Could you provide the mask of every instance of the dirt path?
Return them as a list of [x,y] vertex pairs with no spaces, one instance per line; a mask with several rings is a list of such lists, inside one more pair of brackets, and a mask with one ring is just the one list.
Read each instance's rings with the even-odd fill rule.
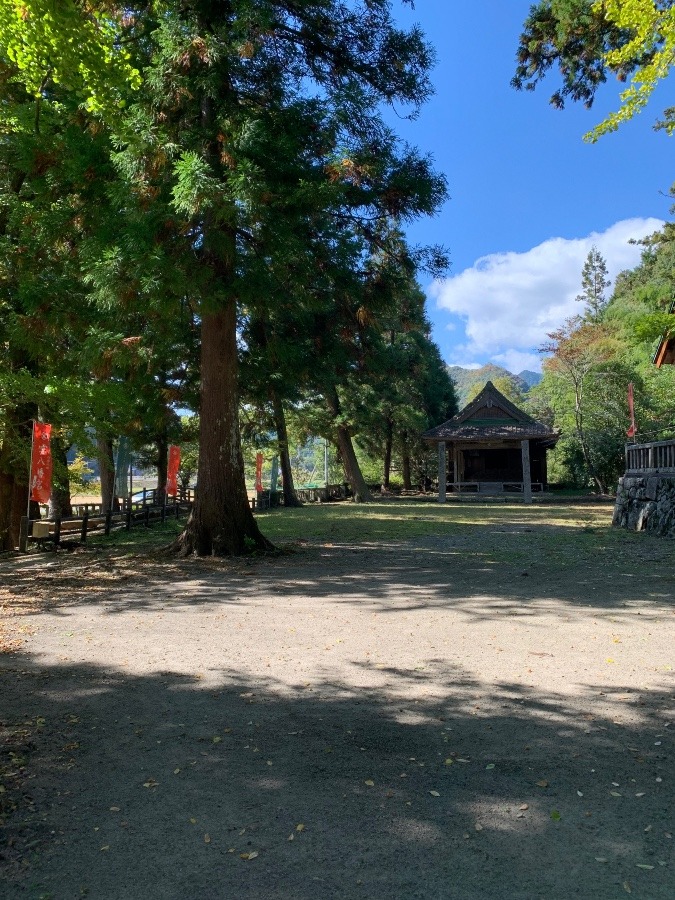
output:
[[105,900],[219,898],[269,900],[459,898],[668,898],[675,896],[673,723],[674,544],[648,536],[609,532],[606,509],[590,512],[586,524],[550,523],[537,510],[499,513],[487,526],[481,514],[450,509],[433,512],[435,533],[377,540],[372,522],[360,542],[309,538],[291,555],[248,562],[142,560],[105,549],[0,565],[0,590],[21,648],[1,657],[4,791],[1,796],[5,897],[65,900],[86,896]]

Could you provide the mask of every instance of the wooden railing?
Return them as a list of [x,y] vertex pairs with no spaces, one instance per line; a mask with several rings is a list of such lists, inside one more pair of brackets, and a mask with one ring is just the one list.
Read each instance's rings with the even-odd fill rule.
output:
[[179,491],[177,496],[164,498],[164,502],[159,503],[157,491],[142,491],[142,497],[137,500],[128,499],[121,510],[103,510],[102,504],[74,504],[72,516],[30,520],[25,515],[21,520],[19,543],[19,551],[26,552],[30,543],[57,548],[64,544],[85,543],[90,532],[99,531],[106,535],[118,530],[128,530],[140,526],[148,527],[171,518],[178,519],[183,515],[189,514],[193,503],[193,491]]
[[[466,482],[448,482],[447,487],[448,492],[481,494],[484,495],[494,495],[510,493],[524,493],[524,483],[518,481],[496,482],[486,482],[468,481]],[[531,482],[531,488],[533,492],[542,492],[544,489],[543,483]]]
[[326,502],[332,500],[338,500],[345,499],[352,494],[347,484],[342,483],[313,488],[301,488],[296,490],[296,494],[299,500],[303,502]]
[[675,472],[675,439],[641,444],[625,445],[625,465],[626,473],[658,473],[665,472],[670,473]]

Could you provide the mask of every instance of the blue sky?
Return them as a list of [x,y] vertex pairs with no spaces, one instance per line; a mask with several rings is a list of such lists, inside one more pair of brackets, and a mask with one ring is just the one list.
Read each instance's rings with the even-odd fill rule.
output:
[[416,0],[416,10],[395,3],[395,13],[400,23],[418,22],[436,49],[438,62],[432,74],[436,93],[415,122],[391,120],[400,135],[434,157],[436,167],[446,175],[451,198],[437,217],[416,223],[407,230],[412,243],[443,243],[450,251],[452,266],[448,277],[438,284],[424,283],[434,337],[447,363],[474,366],[490,361],[515,371],[541,367],[536,349],[551,331],[579,309],[573,298],[579,293],[581,268],[591,245],[596,244],[607,260],[611,277],[639,262],[639,250],[627,241],[651,233],[669,216],[671,201],[666,194],[675,177],[673,139],[651,128],[665,107],[674,104],[665,83],[642,115],[594,145],[583,142],[582,135],[618,105],[619,82],[607,83],[590,111],[576,104],[557,112],[547,102],[557,83],[554,74],[534,92],[517,92],[510,87],[518,40],[531,0],[481,0],[480,4],[456,0]]

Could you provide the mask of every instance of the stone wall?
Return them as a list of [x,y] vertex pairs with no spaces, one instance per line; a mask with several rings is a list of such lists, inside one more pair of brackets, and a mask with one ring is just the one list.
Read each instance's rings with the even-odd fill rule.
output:
[[613,522],[614,526],[627,528],[637,531],[647,530],[665,536],[675,537],[675,475],[644,474],[644,476],[627,475],[619,479]]

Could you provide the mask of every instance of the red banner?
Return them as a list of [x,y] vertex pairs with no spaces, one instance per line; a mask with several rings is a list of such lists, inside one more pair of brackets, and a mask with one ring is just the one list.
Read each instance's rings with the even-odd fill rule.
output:
[[45,504],[49,502],[51,489],[52,467],[51,449],[50,445],[51,425],[38,422],[34,422],[33,435],[32,458],[30,481],[30,500]]
[[628,404],[631,424],[627,431],[627,437],[634,437],[637,431],[635,420],[634,407],[634,400],[633,383],[629,383],[628,388]]
[[263,453],[256,453],[256,467],[255,484],[255,488],[256,492],[260,492],[263,490],[262,479]]
[[176,496],[178,492],[177,489],[177,479],[180,462],[180,447],[175,445],[170,445],[168,451],[167,482],[166,492],[168,496]]

